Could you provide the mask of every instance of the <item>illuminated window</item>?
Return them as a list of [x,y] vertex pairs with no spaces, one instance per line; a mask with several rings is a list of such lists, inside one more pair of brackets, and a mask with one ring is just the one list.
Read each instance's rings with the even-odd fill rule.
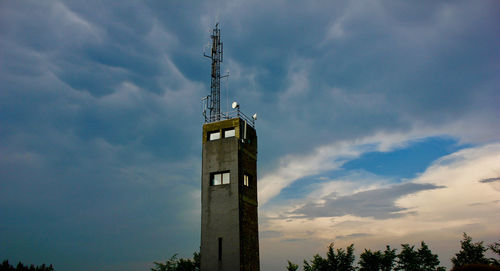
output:
[[211,183],[211,185],[216,185],[229,184],[230,182],[230,174],[229,172],[226,172],[222,173],[216,173],[212,174]]
[[224,138],[234,137],[235,135],[235,129],[233,128],[225,130],[224,131]]
[[249,186],[250,180],[250,176],[249,176],[245,174],[244,176],[243,183],[245,186]]
[[215,140],[220,139],[220,131],[212,131],[214,132],[209,132],[208,135],[209,140]]

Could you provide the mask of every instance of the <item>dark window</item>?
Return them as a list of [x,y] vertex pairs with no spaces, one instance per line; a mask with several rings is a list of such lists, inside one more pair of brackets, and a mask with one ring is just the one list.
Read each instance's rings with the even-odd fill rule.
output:
[[222,239],[220,236],[218,239],[218,260],[221,261],[222,259]]

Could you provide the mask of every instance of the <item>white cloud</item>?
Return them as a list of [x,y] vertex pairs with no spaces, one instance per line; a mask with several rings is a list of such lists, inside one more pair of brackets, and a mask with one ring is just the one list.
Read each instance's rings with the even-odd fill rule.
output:
[[287,156],[281,159],[278,169],[264,176],[259,183],[259,203],[264,204],[273,197],[280,193],[281,190],[300,178],[307,176],[316,174],[337,168],[342,165],[344,159],[356,157],[361,153],[359,151],[351,148],[348,144],[342,142],[340,143],[328,146],[323,146],[318,148],[310,154],[305,156]]
[[373,135],[358,139],[341,141],[318,147],[310,153],[305,155],[288,155],[280,159],[280,162],[276,170],[264,175],[259,182],[259,202],[263,204],[267,203],[270,199],[279,194],[281,190],[301,178],[337,169],[347,161],[355,158],[366,152],[379,151],[385,152],[394,149],[403,147],[411,142],[420,138],[425,134],[430,135],[438,135],[439,131],[432,131],[419,128],[403,133],[392,133],[380,132]]
[[[263,246],[279,246],[286,251],[288,245],[285,241],[291,239],[301,239],[316,240],[316,249],[324,248],[328,242],[336,241],[338,246],[355,243],[358,248],[368,248],[381,249],[386,243],[398,247],[400,243],[426,241],[436,245],[442,263],[446,265],[450,256],[464,231],[468,232],[476,239],[492,243],[498,236],[498,228],[500,224],[500,186],[498,182],[481,182],[481,180],[500,177],[500,144],[490,144],[483,146],[465,149],[444,157],[433,163],[427,170],[417,177],[406,182],[416,184],[431,184],[442,188],[419,191],[403,196],[394,202],[396,207],[405,209],[403,216],[379,219],[348,214],[334,217],[298,218],[289,212],[308,202],[318,202],[318,197],[322,197],[324,188],[328,186],[339,187],[334,179],[331,184],[318,185],[316,190],[290,206],[281,207],[281,211],[274,207],[270,212],[261,209],[261,231],[271,230],[280,232],[280,235],[263,239]],[[352,188],[351,195],[357,193],[356,189]],[[384,187],[384,183],[377,187]]]
[[412,208],[419,213],[419,221],[444,221],[449,222],[469,221],[466,223],[478,223],[483,224],[484,230],[488,229],[493,232],[497,232],[497,227],[500,222],[500,216],[492,214],[492,210],[500,210],[500,192],[496,183],[481,183],[479,180],[500,177],[500,144],[493,144],[482,147],[463,150],[445,157],[437,161],[424,173],[412,182],[419,183],[431,183],[447,187],[439,191],[426,191],[414,196],[403,198],[397,201],[397,205],[407,208]]

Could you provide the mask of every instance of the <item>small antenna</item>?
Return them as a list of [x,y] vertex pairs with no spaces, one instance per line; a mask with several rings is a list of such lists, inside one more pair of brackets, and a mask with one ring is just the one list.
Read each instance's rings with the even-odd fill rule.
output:
[[227,69],[227,74],[223,76],[220,77],[222,78],[226,78],[225,82],[226,98],[226,112],[229,112],[229,105],[228,88],[228,81],[227,77],[229,77],[229,75],[230,75],[228,70]]

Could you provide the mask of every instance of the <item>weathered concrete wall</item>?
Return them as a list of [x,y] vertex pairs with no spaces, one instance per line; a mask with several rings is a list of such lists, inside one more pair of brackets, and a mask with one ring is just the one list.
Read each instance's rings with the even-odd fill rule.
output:
[[[244,122],[239,118],[204,124],[203,129],[202,174],[202,199],[201,252],[201,271],[211,271],[259,270],[257,203],[257,138],[255,130],[251,126],[246,126],[246,140]],[[209,131],[222,130],[235,127],[235,137],[226,138],[210,141],[207,137]],[[230,171],[230,184],[218,185],[214,186],[210,185],[211,174],[219,172],[226,172]],[[243,174],[251,176],[250,186],[243,186]],[[219,261],[219,238],[222,238],[222,259]]]
[[[202,203],[201,248],[201,256],[202,270],[228,270],[239,270],[239,214],[238,191],[238,139],[235,137],[205,142],[203,149]],[[210,173],[228,171],[230,172],[230,184],[210,186]],[[222,260],[219,262],[219,238],[222,238]]]
[[[240,250],[241,266],[240,270],[245,271],[250,271],[259,270],[259,252],[257,202],[257,138],[255,130],[247,125],[246,133],[246,137],[240,145],[239,160],[239,167],[242,172],[241,181],[243,178],[243,174],[249,175],[251,177],[249,186],[240,185],[240,231],[241,237]],[[239,130],[244,131],[243,127]]]

